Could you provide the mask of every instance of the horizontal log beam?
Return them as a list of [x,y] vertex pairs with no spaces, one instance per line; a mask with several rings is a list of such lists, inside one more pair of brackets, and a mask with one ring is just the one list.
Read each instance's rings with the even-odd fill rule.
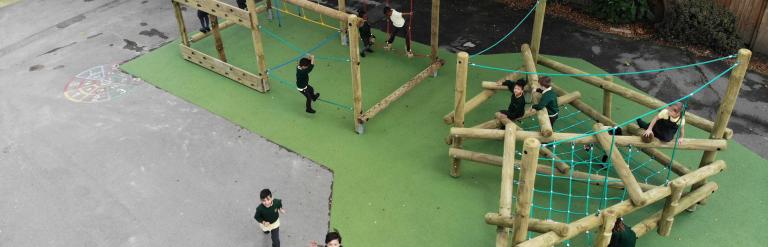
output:
[[[528,229],[535,232],[542,233],[553,231],[563,236],[567,235],[569,228],[568,224],[563,223],[549,220],[542,220],[534,218],[530,218],[529,221]],[[514,215],[508,217],[500,215],[499,213],[487,213],[485,216],[485,222],[490,225],[492,225],[510,228],[514,228]]]
[[172,0],[185,5],[191,8],[203,11],[216,16],[227,20],[230,22],[252,29],[249,12],[223,2],[214,0]]
[[400,87],[372,107],[362,115],[360,116],[359,121],[365,122],[374,117],[379,113],[405,94],[411,90],[427,78],[433,74],[443,66],[444,61],[440,61],[433,63],[428,67],[424,70],[419,73]]
[[283,0],[294,5],[296,5],[307,10],[315,12],[332,18],[341,21],[347,22],[350,14],[328,7],[312,1],[304,0]]

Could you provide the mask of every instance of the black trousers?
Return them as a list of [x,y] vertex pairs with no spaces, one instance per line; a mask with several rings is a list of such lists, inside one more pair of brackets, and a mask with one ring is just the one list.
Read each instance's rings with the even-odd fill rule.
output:
[[200,10],[198,10],[197,14],[199,21],[200,19],[201,27],[205,29],[210,29],[210,26],[209,17],[208,13]]
[[245,10],[247,6],[245,0],[237,0],[236,2],[238,6],[238,8]]
[[407,50],[410,51],[411,49],[411,42],[410,38],[408,34],[408,26],[404,25],[403,27],[393,27],[392,31],[388,40],[387,41],[388,44],[392,44],[395,38],[398,33],[402,33],[405,39],[406,45]]
[[279,228],[277,228],[271,231],[271,233],[272,247],[280,247],[279,230]]
[[314,98],[315,92],[313,87],[309,85],[307,85],[307,87],[302,91],[299,92],[306,97],[306,110],[308,110],[312,109],[312,103]]
[[555,123],[559,116],[559,114],[552,117],[549,117],[550,122],[552,127],[554,128]]

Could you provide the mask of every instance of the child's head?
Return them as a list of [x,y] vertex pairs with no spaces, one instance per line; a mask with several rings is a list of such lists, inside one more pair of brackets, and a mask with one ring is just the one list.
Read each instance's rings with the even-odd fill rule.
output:
[[260,193],[260,197],[262,204],[266,207],[271,207],[273,202],[272,194],[270,190],[268,189],[263,189]]
[[626,226],[624,223],[622,218],[620,217],[618,217],[615,222],[614,226],[612,230],[612,232],[616,233],[618,232],[622,232],[624,231]]
[[384,7],[383,12],[384,15],[386,16],[390,16],[392,12],[392,9],[389,7]]
[[675,117],[679,117],[681,114],[683,106],[683,103],[679,102],[675,102],[677,103],[670,105],[668,109],[670,116]]
[[358,17],[363,18],[361,19],[367,20],[367,12],[364,10],[359,10],[358,13]]
[[332,232],[327,233],[325,239],[325,243],[327,247],[340,247],[342,242],[342,238],[340,234],[337,230],[335,230]]
[[310,66],[311,62],[312,61],[308,58],[301,58],[299,62],[299,66],[303,68],[306,68]]
[[527,81],[523,79],[518,79],[514,84],[513,92],[517,95],[523,94],[525,86],[527,83]]
[[543,76],[539,78],[539,83],[541,86],[541,88],[545,89],[551,87],[552,81],[551,83],[551,78],[546,76]]

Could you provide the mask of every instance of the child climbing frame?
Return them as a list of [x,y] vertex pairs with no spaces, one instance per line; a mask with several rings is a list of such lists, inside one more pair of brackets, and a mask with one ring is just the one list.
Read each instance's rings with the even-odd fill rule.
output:
[[[454,126],[447,141],[450,145],[451,176],[459,177],[461,160],[468,160],[502,167],[499,211],[485,215],[486,223],[497,226],[496,246],[550,246],[562,243],[568,244],[571,238],[584,234],[590,239],[589,231],[599,227],[594,246],[607,246],[610,240],[614,220],[666,198],[665,207],[631,227],[639,237],[658,227],[659,235],[669,236],[675,215],[704,201],[718,188],[717,183],[705,181],[708,177],[718,174],[727,167],[724,161],[715,159],[717,152],[725,149],[732,132],[726,128],[752,53],[744,48],[735,55],[695,64],[635,73],[651,73],[694,66],[727,59],[736,58],[735,64],[692,92],[669,104],[614,83],[610,77],[629,73],[590,74],[539,55],[539,45],[546,1],[541,0],[537,3],[532,46],[522,45],[523,68],[518,70],[504,70],[512,73],[495,82],[482,82],[483,92],[466,102],[466,86],[468,66],[490,68],[469,63],[469,53],[458,53],[454,110],[443,119]],[[505,118],[493,119],[470,128],[464,128],[465,115],[494,95],[497,90],[508,90],[498,82],[505,80],[513,80],[527,76],[531,86],[527,90],[538,87],[538,75],[559,76],[571,76],[603,90],[603,112],[596,110],[581,100],[579,92],[569,93],[554,85],[553,90],[560,96],[558,104],[571,106],[596,122],[587,133],[564,133],[552,127],[544,109],[537,113],[537,131],[530,131]],[[630,122],[654,113],[678,102],[684,102],[730,72],[729,83],[715,122],[687,113],[684,106],[682,113],[689,123],[710,133],[709,139],[681,138],[678,130],[676,140],[670,142],[648,141],[641,139],[643,131]],[[619,124],[611,119],[612,93],[655,110]],[[503,156],[465,150],[461,147],[465,138],[503,140]],[[638,170],[650,161],[631,167],[637,149],[649,156],[649,161],[657,160],[667,175],[653,182],[651,178],[661,170],[643,178]],[[698,169],[690,169],[674,159],[677,150],[704,150]],[[599,186],[599,204],[590,209],[590,186]],[[552,202],[553,195],[566,197],[567,207],[556,209]],[[574,196],[572,182],[585,184],[586,196]],[[576,197],[585,199],[586,209],[575,209],[571,203]],[[535,201],[535,194],[548,196],[549,205],[543,206]],[[542,73],[536,71],[536,64],[547,67],[560,73]],[[603,150],[604,157],[602,162],[592,158],[598,148]],[[557,221],[551,215],[553,211],[565,213],[565,220]],[[608,187],[621,189],[617,197],[608,197]],[[565,180],[566,188],[555,189],[556,179]],[[516,141],[523,141],[523,150],[519,153],[515,148]],[[657,149],[672,149],[671,158]],[[540,218],[533,217],[536,211],[548,212]],[[518,167],[521,173],[515,183],[514,172]],[[614,132],[621,127],[626,131],[623,136]],[[535,184],[545,183],[549,188],[544,190]],[[579,153],[588,153],[588,159],[581,158]],[[591,165],[598,165],[604,167],[594,171]],[[570,151],[558,153],[558,148],[564,148]],[[687,187],[692,187],[689,193],[682,193]],[[571,219],[571,215],[581,215],[581,218]],[[579,149],[582,145],[596,148]],[[517,193],[512,192],[517,183]],[[523,159],[516,163],[516,156]],[[504,130],[497,129],[503,124]]]

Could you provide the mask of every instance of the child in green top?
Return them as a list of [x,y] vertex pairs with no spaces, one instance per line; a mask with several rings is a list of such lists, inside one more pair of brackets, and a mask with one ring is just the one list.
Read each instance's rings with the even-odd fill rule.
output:
[[254,219],[259,223],[262,230],[266,235],[271,233],[272,247],[280,247],[279,232],[280,223],[279,220],[279,213],[286,213],[282,206],[281,200],[277,199],[273,199],[271,191],[268,189],[263,189],[260,193],[261,204],[257,207]]
[[308,54],[308,57],[300,59],[296,72],[296,81],[297,89],[306,99],[305,108],[305,112],[314,114],[316,111],[312,107],[312,102],[317,100],[321,94],[315,92],[313,87],[309,83],[309,73],[313,70],[315,61],[314,55]]
[[539,87],[536,91],[542,94],[538,104],[533,105],[530,111],[533,113],[546,107],[549,115],[549,119],[552,126],[554,126],[555,122],[558,118],[559,111],[556,92],[552,91],[552,83],[549,77],[544,76],[539,78],[540,89]]

